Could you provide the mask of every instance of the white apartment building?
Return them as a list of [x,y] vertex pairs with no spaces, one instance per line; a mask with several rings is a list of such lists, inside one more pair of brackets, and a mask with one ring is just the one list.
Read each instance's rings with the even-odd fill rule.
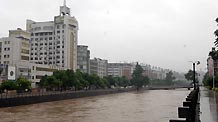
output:
[[54,70],[57,70],[61,68],[50,65],[46,65],[40,64],[30,63],[30,46],[29,42],[30,38],[30,33],[19,28],[16,30],[10,30],[9,33],[9,37],[0,38],[0,82],[3,80],[14,80],[21,76],[25,77],[26,78],[32,82],[32,84],[31,84],[33,88],[37,87],[37,83],[40,82],[41,77],[45,75],[52,75]]
[[95,59],[91,59],[90,62],[90,73],[93,74],[97,74],[99,77],[104,78],[102,77],[107,76],[107,68],[108,62],[109,61],[98,58],[93,58]]
[[129,63],[108,63],[108,76],[119,77],[125,76],[126,78],[131,79],[132,73],[133,65]]
[[0,38],[0,64],[6,64],[15,65],[16,63],[17,62],[22,61],[29,62],[29,52],[30,54],[29,41],[30,33],[24,31],[18,28],[17,30],[10,30],[9,33],[9,37],[6,37]]
[[30,61],[37,64],[41,64],[50,65],[54,66],[61,67],[64,69],[71,69],[76,70],[77,68],[77,46],[78,40],[77,42],[78,34],[78,23],[75,17],[70,16],[70,10],[71,9],[66,6],[66,2],[64,2],[64,5],[60,7],[60,12],[59,16],[54,16],[54,21],[40,22],[36,22],[31,20],[27,20],[26,26],[26,30],[31,34],[30,45],[31,46]]

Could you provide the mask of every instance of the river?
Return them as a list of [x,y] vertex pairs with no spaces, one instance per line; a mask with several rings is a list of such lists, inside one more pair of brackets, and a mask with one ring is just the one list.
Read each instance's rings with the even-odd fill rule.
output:
[[20,106],[5,108],[0,108],[0,122],[167,122],[171,119],[177,118],[177,110],[179,106],[182,106],[182,103],[187,95],[191,92],[186,89],[179,89],[175,90],[147,90],[139,92],[130,92],[114,94],[98,96],[82,98],[66,100],[51,102],[29,105]]

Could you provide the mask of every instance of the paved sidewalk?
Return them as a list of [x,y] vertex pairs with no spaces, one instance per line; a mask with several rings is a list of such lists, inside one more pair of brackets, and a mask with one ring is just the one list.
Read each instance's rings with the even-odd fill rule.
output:
[[215,92],[207,89],[203,87],[201,87],[200,90],[200,112],[201,110],[200,118],[201,122],[218,122],[218,92]]

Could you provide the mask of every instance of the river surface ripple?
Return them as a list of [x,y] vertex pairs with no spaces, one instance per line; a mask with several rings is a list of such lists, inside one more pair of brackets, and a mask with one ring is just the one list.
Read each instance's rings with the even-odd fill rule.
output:
[[177,118],[177,110],[179,106],[182,106],[182,102],[184,101],[186,96],[191,92],[186,89],[179,89],[175,90],[150,90],[138,92],[130,92],[115,94],[106,95],[90,97],[74,99],[43,103],[13,107],[5,108],[0,108],[0,122],[167,122],[171,119]]

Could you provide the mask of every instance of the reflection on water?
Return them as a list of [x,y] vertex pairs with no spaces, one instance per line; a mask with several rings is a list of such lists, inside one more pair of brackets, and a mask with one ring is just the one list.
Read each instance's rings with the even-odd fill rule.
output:
[[139,92],[131,92],[116,94],[107,95],[92,97],[83,98],[67,100],[52,102],[36,104],[32,105],[20,106],[8,108],[1,108],[0,110],[1,122],[63,122],[168,122],[170,119],[177,118],[177,107],[182,106],[182,102],[190,91],[183,89],[177,90],[155,90]]
[[201,120],[203,122],[218,122],[218,116],[217,118],[218,114],[218,93],[213,91],[207,90],[206,88],[202,88],[201,93],[201,113],[202,111]]

